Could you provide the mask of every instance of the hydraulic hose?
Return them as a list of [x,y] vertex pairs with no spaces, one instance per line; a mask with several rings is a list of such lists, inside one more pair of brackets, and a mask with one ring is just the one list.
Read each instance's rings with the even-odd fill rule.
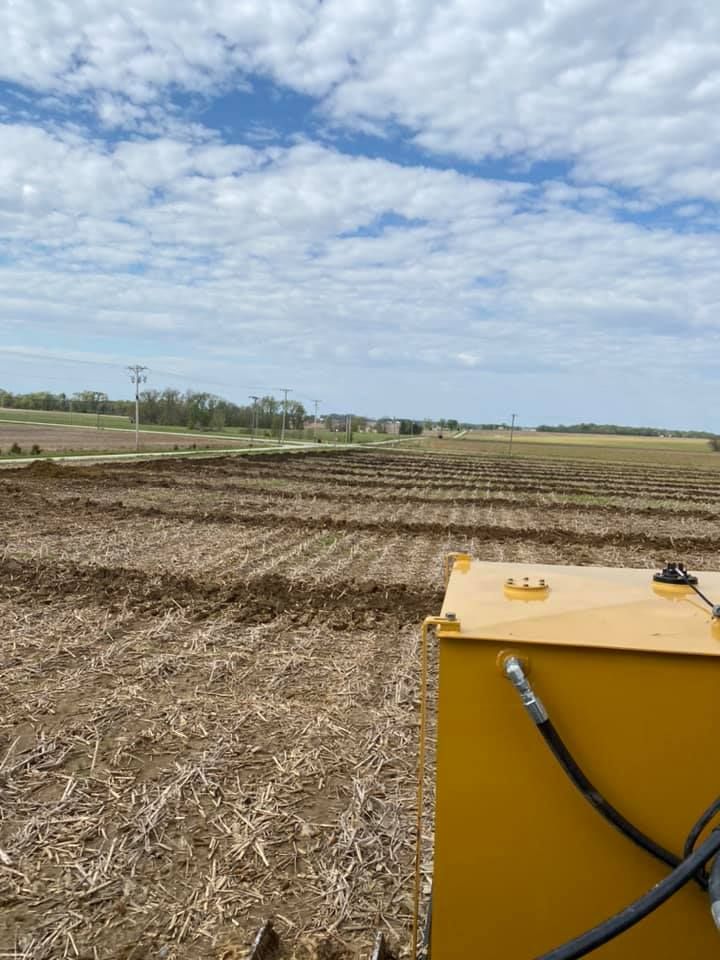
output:
[[[635,925],[659,907],[691,880],[720,849],[720,831],[716,830],[688,857],[679,863],[675,869],[650,890],[634,902],[607,920],[570,941],[540,956],[535,960],[576,960],[587,955],[615,938]],[[713,867],[713,874],[718,873],[717,862],[717,858]],[[720,876],[718,882],[720,890]]]
[[[669,867],[674,868],[680,864],[681,860],[638,828],[610,803],[597,789],[585,774],[575,760],[549,718],[542,723],[537,724],[537,728],[546,743],[568,777],[582,795],[607,821],[632,842]],[[699,881],[704,888],[704,882]]]
[[720,856],[716,856],[709,873],[709,883],[708,887],[711,904],[711,910],[713,919],[716,926],[720,931]]
[[684,856],[688,857],[693,850],[701,833],[710,822],[720,811],[720,796],[703,812],[690,831],[686,840],[684,850]]
[[[535,693],[526,676],[520,661],[515,657],[509,657],[504,663],[504,672],[517,691],[543,739],[572,783],[590,805],[608,822],[632,842],[669,867],[674,868],[681,864],[681,859],[653,840],[631,822],[607,800],[587,777],[570,752],[550,719],[544,706]],[[704,891],[708,887],[704,875],[698,875],[695,880]]]

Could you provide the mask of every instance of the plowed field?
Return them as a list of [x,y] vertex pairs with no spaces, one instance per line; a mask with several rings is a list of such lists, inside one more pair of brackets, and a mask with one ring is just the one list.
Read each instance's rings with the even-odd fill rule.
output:
[[417,703],[417,640],[421,618],[441,607],[443,558],[448,551],[466,550],[483,559],[648,567],[678,558],[697,568],[720,569],[720,477],[711,471],[641,466],[360,451],[61,468],[48,463],[0,473],[0,665],[0,954],[28,958],[239,958],[262,919],[274,917],[288,957],[322,958],[369,957],[374,931],[383,928],[401,956],[406,956],[411,909]]
[[[95,429],[84,426],[80,427],[53,425],[42,426],[30,423],[11,423],[0,421],[0,449],[6,456],[14,443],[28,456],[33,446],[37,445],[43,453],[88,451],[127,452],[135,451],[135,435],[131,429]],[[140,449],[157,451],[190,448],[194,445],[197,449],[227,448],[238,439],[209,439],[203,436],[196,439],[186,434],[153,432],[143,431],[140,435]]]

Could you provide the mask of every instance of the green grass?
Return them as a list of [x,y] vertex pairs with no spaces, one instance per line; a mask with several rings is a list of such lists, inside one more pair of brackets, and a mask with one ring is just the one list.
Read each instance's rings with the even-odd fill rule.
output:
[[[34,422],[48,424],[59,424],[67,426],[97,426],[98,420],[98,415],[76,412],[28,410],[0,408],[0,420],[13,421]],[[130,428],[131,425],[127,417],[101,414],[99,418],[100,426],[108,428]]]
[[[0,421],[14,421],[31,422],[54,425],[94,427],[99,426],[106,429],[116,429],[133,430],[133,423],[128,417],[115,415],[58,411],[24,410],[8,408],[0,408]],[[140,423],[140,430],[149,432],[188,434],[206,434],[218,437],[250,438],[251,432],[249,428],[235,427],[226,427],[218,432],[208,429],[189,430],[187,426],[171,426]],[[318,439],[324,442],[343,442],[345,438],[344,433],[327,430],[285,430],[286,440],[312,441]],[[376,442],[393,438],[383,434],[357,432],[353,433],[353,442],[360,443]],[[279,440],[279,431],[261,430],[257,431],[257,438]]]

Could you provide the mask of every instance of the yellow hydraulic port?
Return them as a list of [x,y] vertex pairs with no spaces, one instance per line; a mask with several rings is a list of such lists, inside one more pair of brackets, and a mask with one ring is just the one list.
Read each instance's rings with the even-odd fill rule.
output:
[[[653,571],[471,562],[453,563],[441,618],[429,618],[423,625],[421,719],[424,733],[427,627],[435,625],[439,642],[437,777],[431,952],[432,960],[486,957],[490,960],[532,960],[600,923],[651,888],[671,871],[608,824],[574,787],[538,733],[503,670],[508,657],[516,658],[578,763],[601,792],[647,834],[680,857],[692,823],[720,792],[720,764],[716,762],[720,704],[720,634],[711,610],[691,588],[652,583]],[[720,937],[711,920],[708,897],[691,883],[638,924],[591,954],[609,960],[706,960],[720,956]],[[699,585],[707,596],[720,600],[720,574],[699,573]]]

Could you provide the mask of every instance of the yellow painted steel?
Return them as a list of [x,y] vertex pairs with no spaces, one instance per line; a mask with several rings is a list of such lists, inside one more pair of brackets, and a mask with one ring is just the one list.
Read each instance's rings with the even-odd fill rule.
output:
[[[424,796],[428,675],[428,632],[431,627],[444,628],[446,634],[456,633],[460,626],[454,621],[446,617],[429,616],[424,620],[421,630],[420,663],[420,707],[418,740],[419,744],[417,776],[415,858],[413,904],[412,945],[412,957],[417,957],[421,877],[422,829]],[[446,559],[446,580],[449,576],[451,557],[459,555],[450,554]]]
[[[684,588],[654,589],[651,571],[465,562],[453,566],[442,611],[456,614],[450,630],[439,624],[439,688],[432,944],[432,960],[530,960],[606,919],[659,881],[669,871],[612,828],[576,791],[548,750],[499,666],[505,655],[518,654],[558,730],[591,780],[625,815],[661,844],[681,855],[684,838],[696,818],[720,792],[720,770],[716,746],[720,716],[720,634],[707,606]],[[707,896],[692,884],[631,930],[592,954],[604,960],[703,960],[720,956],[720,936],[712,923]],[[543,578],[549,588],[543,602],[507,595],[506,579]],[[700,589],[720,602],[720,574],[700,573]]]

